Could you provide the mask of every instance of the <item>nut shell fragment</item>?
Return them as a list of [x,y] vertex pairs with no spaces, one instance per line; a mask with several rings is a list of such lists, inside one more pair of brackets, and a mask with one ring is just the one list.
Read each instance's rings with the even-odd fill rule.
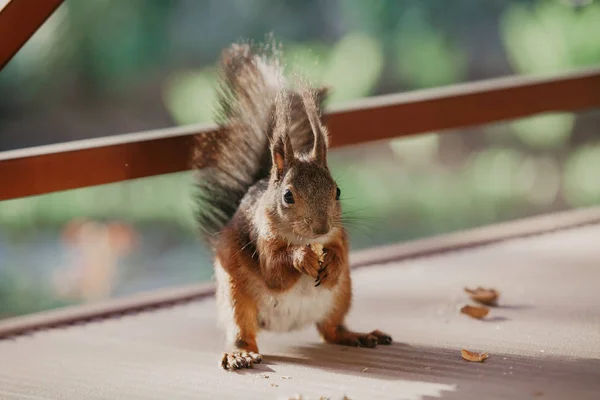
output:
[[465,314],[473,318],[480,319],[481,319],[485,318],[488,314],[489,313],[489,309],[485,307],[474,306],[467,305],[463,307],[462,307],[460,311],[463,314]]
[[469,294],[472,300],[485,305],[492,306],[497,305],[497,300],[500,294],[499,292],[494,289],[489,289],[481,287],[478,287],[475,289],[464,288],[465,292]]
[[311,249],[317,254],[319,260],[319,264],[322,264],[324,261],[324,256],[323,245],[318,243],[313,243],[311,244],[310,245]]
[[488,358],[490,354],[486,353],[477,353],[469,351],[465,349],[461,349],[461,355],[464,360],[472,362],[482,362]]

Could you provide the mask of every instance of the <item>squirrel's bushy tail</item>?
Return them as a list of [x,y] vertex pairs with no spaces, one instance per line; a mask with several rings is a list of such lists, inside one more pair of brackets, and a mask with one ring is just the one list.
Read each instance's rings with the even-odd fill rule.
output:
[[219,128],[217,132],[199,135],[194,149],[193,167],[196,171],[198,191],[196,216],[202,237],[211,245],[218,234],[234,215],[242,198],[252,185],[268,175],[270,167],[269,142],[267,134],[272,118],[272,103],[281,86],[281,70],[275,49],[271,49],[271,54],[264,50],[260,53],[252,46],[245,44],[235,44],[224,51],[221,58],[216,117]]
[[[254,46],[247,44],[234,44],[223,52],[221,58],[216,121],[219,126],[218,131],[199,135],[194,150],[193,164],[197,177],[198,194],[196,215],[202,237],[211,245],[218,239],[218,235],[234,215],[242,199],[252,185],[269,175],[272,162],[269,142],[274,120],[274,102],[277,94],[284,90],[283,68],[280,63],[280,50],[274,42],[268,46]],[[304,108],[301,93],[286,90],[284,96],[289,96],[289,135],[295,152],[311,151],[313,140],[313,133]],[[316,89],[318,108],[324,102],[327,92],[326,88]]]

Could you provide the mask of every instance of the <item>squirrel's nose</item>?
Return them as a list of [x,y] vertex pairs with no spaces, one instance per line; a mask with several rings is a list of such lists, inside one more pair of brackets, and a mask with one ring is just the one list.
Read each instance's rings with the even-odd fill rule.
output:
[[328,221],[321,221],[316,223],[315,223],[312,228],[314,234],[317,235],[324,235],[330,232],[330,225]]

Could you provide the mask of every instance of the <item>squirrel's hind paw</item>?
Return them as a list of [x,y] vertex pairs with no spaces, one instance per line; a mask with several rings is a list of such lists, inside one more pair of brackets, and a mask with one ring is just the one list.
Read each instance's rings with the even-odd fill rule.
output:
[[357,347],[374,348],[378,345],[388,345],[392,344],[392,337],[378,330],[376,330],[370,333],[358,333],[350,331],[345,332],[341,335],[333,339],[330,339],[329,342],[346,346]]
[[221,359],[220,364],[221,368],[228,370],[234,370],[246,368],[253,368],[254,363],[262,363],[262,356],[257,353],[245,351],[238,351],[236,352],[228,353],[224,353]]
[[373,331],[369,334],[375,337],[376,337],[377,341],[378,344],[383,345],[388,345],[392,344],[392,340],[393,341],[391,336],[385,333],[378,330]]

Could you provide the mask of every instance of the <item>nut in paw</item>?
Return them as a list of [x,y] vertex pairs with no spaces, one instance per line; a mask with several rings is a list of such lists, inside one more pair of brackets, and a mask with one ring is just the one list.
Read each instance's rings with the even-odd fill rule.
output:
[[293,265],[296,270],[304,274],[306,274],[316,279],[318,277],[320,268],[319,262],[319,258],[315,252],[308,246],[302,246],[295,249],[293,253]]
[[262,355],[253,352],[241,351],[236,351],[238,352],[227,353],[223,354],[220,364],[223,369],[228,370],[234,370],[246,368],[252,368],[255,363],[262,363]]

